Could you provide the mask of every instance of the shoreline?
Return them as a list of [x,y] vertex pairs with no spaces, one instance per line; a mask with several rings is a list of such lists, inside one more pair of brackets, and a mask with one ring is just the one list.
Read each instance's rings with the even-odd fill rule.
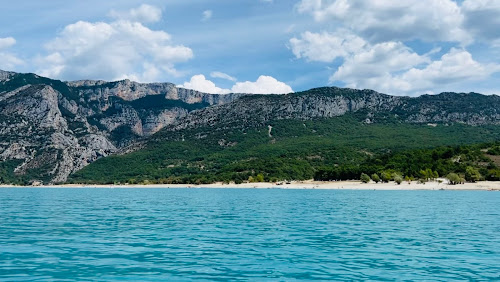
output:
[[289,184],[261,183],[223,184],[225,183],[203,184],[199,185],[191,184],[154,184],[144,185],[134,184],[106,185],[78,184],[56,185],[24,186],[4,185],[0,185],[0,188],[81,188],[93,189],[96,188],[106,188],[110,189],[117,188],[140,188],[158,188],[171,189],[175,188],[208,189],[305,189],[328,190],[400,190],[404,191],[415,190],[459,190],[500,191],[500,181],[482,181],[474,183],[468,183],[456,185],[449,185],[444,182],[429,182],[422,184],[415,182],[408,183],[404,182],[399,185],[393,182],[385,183],[362,183],[359,181],[336,181],[332,182],[314,181],[294,181]]

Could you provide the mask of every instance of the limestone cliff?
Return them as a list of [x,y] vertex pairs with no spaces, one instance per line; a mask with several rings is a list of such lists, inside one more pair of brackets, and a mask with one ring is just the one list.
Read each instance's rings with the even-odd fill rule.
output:
[[475,126],[492,124],[500,126],[500,97],[495,95],[488,96],[474,93],[444,93],[437,95],[425,95],[418,97],[393,96],[379,93],[371,90],[359,90],[330,87],[313,89],[308,91],[283,95],[263,95],[247,96],[228,104],[203,109],[192,113],[167,129],[171,131],[215,125],[221,128],[233,127],[240,128],[255,126],[265,126],[270,120],[295,119],[306,120],[318,118],[330,118],[343,115],[350,112],[357,112],[365,114],[367,123],[381,121],[381,119],[394,118],[402,122],[415,123],[462,123]]
[[283,95],[210,94],[179,88],[170,83],[139,83],[126,80],[113,82],[84,80],[71,82],[64,82],[34,75],[0,71],[0,183],[3,173],[13,173],[26,183],[35,180],[41,180],[45,183],[64,182],[70,174],[102,157],[139,148],[143,141],[159,131],[158,139],[164,138],[174,131],[196,128],[207,128],[211,130],[224,130],[230,128],[267,127],[272,120],[296,119],[303,120],[335,117],[350,113],[360,114],[365,123],[375,123],[390,120],[406,123],[461,123],[474,126],[491,125],[500,125],[500,96],[487,96],[474,93],[446,93],[416,97],[390,96],[370,90],[357,90],[332,87],[318,88],[302,92]]
[[64,182],[69,174],[80,169],[99,158],[109,156],[121,148],[153,134],[184,117],[191,111],[212,105],[231,102],[243,94],[219,95],[209,94],[178,88],[170,83],[155,83],[147,84],[132,82],[128,80],[114,82],[96,81],[87,81],[64,82],[41,77],[34,74],[19,74],[11,72],[0,71],[0,164],[15,164],[14,173],[20,176],[26,175],[30,180],[41,180],[46,183]]

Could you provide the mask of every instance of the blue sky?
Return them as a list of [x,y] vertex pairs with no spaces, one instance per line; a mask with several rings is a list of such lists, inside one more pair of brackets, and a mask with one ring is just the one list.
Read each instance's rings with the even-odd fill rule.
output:
[[415,95],[448,91],[499,94],[500,58],[500,1],[494,0],[412,0],[402,1],[376,0],[218,0],[82,1],[66,0],[36,1],[32,0],[14,1],[3,1],[0,13],[0,69],[22,72],[35,72],[42,75],[65,80],[95,79],[114,80],[127,78],[143,82],[172,82],[184,87],[212,93],[246,92],[259,93],[284,93],[324,86],[367,88],[394,95]]

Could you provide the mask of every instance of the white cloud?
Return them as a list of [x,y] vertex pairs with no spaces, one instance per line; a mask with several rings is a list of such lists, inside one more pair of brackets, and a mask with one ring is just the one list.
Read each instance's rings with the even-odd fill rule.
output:
[[144,4],[136,8],[132,9],[128,11],[118,11],[112,10],[109,14],[109,16],[115,19],[120,20],[132,21],[136,22],[147,23],[157,22],[161,20],[162,14],[162,10],[154,6]]
[[413,68],[398,77],[397,78],[410,83],[412,91],[416,90],[431,89],[437,86],[458,83],[465,81],[478,80],[482,80],[487,78],[494,73],[500,71],[500,66],[497,64],[482,64],[474,60],[468,51],[452,48],[449,53],[443,55],[440,60],[433,62],[422,69]]
[[377,44],[346,58],[344,64],[340,66],[335,74],[331,78],[331,80],[347,81],[355,78],[358,80],[362,80],[366,78],[370,79],[396,72],[409,69],[424,63],[429,63],[430,59],[425,56],[418,55],[402,43],[394,42],[387,42]]
[[487,42],[493,42],[496,46],[500,45],[500,1],[494,0],[465,0],[462,5],[462,10],[465,17],[464,27],[474,35],[478,39]]
[[408,94],[412,95],[419,94],[423,91],[432,92],[436,89],[445,89],[459,83],[488,79],[492,74],[500,70],[498,64],[482,64],[474,60],[470,53],[462,49],[453,48],[449,53],[445,54],[438,60],[431,60],[431,56],[439,52],[441,48],[435,48],[426,54],[420,55],[401,42],[393,42],[393,41],[371,44],[359,37],[342,29],[333,33],[319,33],[305,32],[298,38],[292,38],[290,42],[292,51],[297,58],[304,58],[310,61],[315,61],[331,63],[339,57],[343,61],[330,78],[330,82],[341,81],[348,87],[357,88],[367,88],[392,94]]
[[231,81],[237,81],[237,79],[236,78],[229,75],[225,73],[217,71],[213,71],[215,72],[211,72],[210,76],[213,78],[219,78]]
[[8,49],[16,44],[16,40],[15,39],[11,37],[6,37],[8,38],[0,38],[0,69],[7,70],[14,70],[16,66],[23,64],[24,64],[23,60],[20,59],[15,55],[7,50]]
[[179,87],[183,88],[190,89],[202,92],[216,94],[226,94],[230,93],[230,89],[223,89],[218,87],[211,81],[206,79],[204,75],[200,74],[192,76],[190,81],[178,86]]
[[[174,64],[184,62],[194,57],[191,49],[182,45],[176,45],[172,44],[170,35],[163,31],[154,31],[138,22],[119,20],[109,23],[101,22],[93,23],[82,21],[66,26],[60,33],[58,37],[52,40],[45,45],[48,54],[36,60],[39,67],[38,72],[46,76],[63,79],[81,79],[85,78],[109,80],[127,78],[145,82],[156,81],[164,75],[178,75]],[[146,10],[143,5],[139,9],[130,11],[130,15],[137,15]]]
[[[343,63],[331,77],[329,82],[338,81],[345,82],[354,87],[371,83],[363,83],[369,81],[378,81],[379,77],[390,76],[394,72],[404,71],[424,63],[431,63],[427,55],[419,55],[400,42],[385,42],[372,45],[360,37],[353,34],[345,30],[340,30],[334,33],[318,33],[306,32],[302,34],[300,38],[292,38],[290,41],[292,51],[297,58],[304,58],[311,61],[315,61],[331,63],[338,58],[343,59]],[[377,90],[381,87],[373,87]]]
[[[374,1],[354,0],[301,0],[296,7],[299,12],[311,14],[317,22],[325,26],[333,27],[334,31],[317,33],[307,31],[298,36],[291,38],[289,42],[290,48],[296,58],[336,65],[334,73],[330,78],[330,82],[343,82],[347,87],[360,88],[368,88],[392,94],[420,94],[424,92],[437,92],[436,89],[449,90],[448,87],[455,87],[478,81],[487,81],[495,73],[500,71],[499,64],[482,63],[473,59],[473,55],[465,50],[465,46],[476,47],[471,45],[478,41],[494,46],[500,46],[500,2],[495,0],[466,0],[461,4],[452,0],[413,0],[403,1],[381,0]],[[421,41],[430,42],[437,47],[425,54],[418,54],[405,43],[414,40],[412,46],[422,47]],[[444,42],[452,42],[456,46],[439,58],[433,57],[440,52]]]
[[245,82],[237,82],[230,90],[217,87],[212,81],[206,79],[204,75],[200,74],[192,77],[190,81],[178,86],[178,87],[196,90],[201,92],[217,94],[239,93],[258,94],[285,94],[293,92],[292,88],[286,84],[277,80],[270,76],[261,76],[254,82],[247,81]]
[[457,2],[450,0],[408,0],[404,1],[382,0],[375,1],[357,0],[303,0],[296,6],[299,12],[312,14],[316,21],[322,22],[327,21],[333,21],[350,29],[372,42],[417,40],[434,41],[470,42],[471,38],[462,28],[463,16]]
[[[368,88],[392,94],[408,94],[413,95],[434,92],[434,89],[441,89],[450,87],[468,81],[475,81],[487,79],[493,73],[500,71],[500,66],[497,64],[482,64],[474,60],[468,51],[452,48],[449,52],[445,54],[438,60],[429,63],[421,68],[413,67],[399,74],[388,72],[382,72],[378,75],[363,75],[363,73],[358,73],[351,69],[352,72],[343,71],[342,67],[334,74],[333,78],[345,81],[349,87],[358,88]],[[363,69],[363,66],[358,67]]]
[[211,19],[213,15],[213,14],[212,10],[205,10],[204,12],[203,10],[202,17],[202,21],[207,21]]
[[293,92],[292,88],[286,84],[277,80],[270,76],[266,76],[262,75],[254,82],[247,81],[245,82],[238,82],[231,88],[232,92],[237,93],[267,94],[285,94]]
[[11,37],[6,37],[8,38],[0,38],[0,50],[9,48],[16,44],[16,40],[15,39]]
[[304,58],[311,61],[328,62],[333,62],[336,58],[345,57],[364,49],[367,43],[361,38],[345,30],[341,30],[334,33],[329,33],[325,32],[321,33],[314,33],[307,31],[302,34],[300,38],[292,38],[290,41],[292,51],[297,58]]

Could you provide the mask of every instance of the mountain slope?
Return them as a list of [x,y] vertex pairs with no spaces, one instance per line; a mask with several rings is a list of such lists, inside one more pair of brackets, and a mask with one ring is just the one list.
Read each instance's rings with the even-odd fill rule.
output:
[[243,97],[228,104],[210,107],[195,111],[151,137],[149,141],[136,152],[101,160],[72,176],[71,182],[135,182],[139,181],[162,182],[201,183],[215,181],[241,181],[261,174],[267,179],[310,179],[318,169],[324,166],[357,165],[372,155],[396,151],[445,145],[458,145],[500,140],[500,97],[475,94],[463,94],[445,93],[433,96],[427,95],[415,98],[389,96],[372,91],[334,88],[319,88],[304,92],[285,95],[259,95]]
[[216,104],[226,103],[238,98],[243,94],[217,95],[177,88],[172,84],[166,83],[141,84],[126,80],[114,82],[92,81],[63,82],[42,77],[32,74],[22,74],[0,71],[0,161],[4,167],[9,167],[6,173],[20,181],[41,180],[45,182],[64,182],[69,174],[80,169],[99,158],[112,154],[121,148],[153,134],[194,110]]
[[[221,179],[238,172],[256,174],[254,167],[260,167],[269,176],[308,178],[320,165],[355,164],[372,154],[421,147],[491,141],[498,140],[500,120],[500,97],[476,94],[446,93],[413,98],[387,95],[368,90],[357,90],[328,87],[284,95],[209,94],[178,88],[169,83],[140,84],[126,80],[117,82],[91,81],[64,82],[41,77],[33,74],[21,74],[0,71],[0,181],[22,183],[38,180],[46,182],[64,182],[70,174],[78,171],[90,164],[91,166],[75,174],[71,181],[103,182],[136,179],[155,181],[159,178],[188,176],[185,181],[206,181],[211,174]],[[108,156],[133,152],[122,156]],[[108,169],[113,172],[102,173]]]
[[324,167],[349,166],[357,166],[370,157],[393,152],[447,145],[458,145],[500,140],[500,127],[495,125],[475,126],[461,124],[437,125],[399,123],[393,121],[368,124],[364,122],[365,113],[361,113],[326,119],[300,120],[282,120],[272,121],[266,126],[241,129],[231,128],[222,129],[213,127],[190,129],[169,132],[167,139],[156,136],[141,149],[135,152],[101,159],[71,176],[69,181],[76,183],[206,183],[217,181],[241,181],[262,174],[265,180],[304,179],[311,179],[318,170]]
[[226,127],[243,127],[263,125],[272,120],[292,119],[307,120],[318,118],[328,118],[340,116],[350,112],[365,111],[367,122],[374,122],[378,119],[395,118],[403,122],[414,123],[462,123],[471,125],[500,124],[500,96],[493,95],[489,96],[473,93],[444,93],[437,95],[425,95],[414,98],[381,94],[371,90],[360,90],[326,87],[285,95],[257,95],[244,97],[232,103],[204,109],[193,113],[180,120],[172,130],[177,130],[187,128],[195,128],[214,124]]

